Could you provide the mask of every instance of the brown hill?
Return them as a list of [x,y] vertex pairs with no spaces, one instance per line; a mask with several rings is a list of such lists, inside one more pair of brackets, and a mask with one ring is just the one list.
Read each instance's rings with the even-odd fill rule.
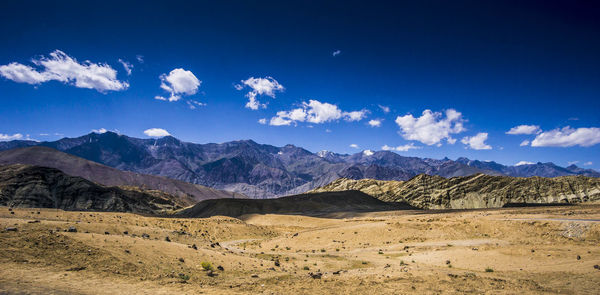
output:
[[[145,190],[159,190],[175,196],[191,198],[196,201],[218,198],[246,198],[242,194],[213,189],[203,186],[159,176],[140,174],[132,172],[119,170],[47,147],[35,146],[4,151],[0,152],[0,165],[23,164],[49,167],[58,169],[69,175],[81,177],[94,182],[107,186],[135,186]],[[192,205],[194,202],[187,205]]]
[[312,191],[314,193],[335,191],[358,190],[387,202],[405,202],[416,207],[426,209],[445,209],[498,208],[510,203],[533,204],[572,203],[600,201],[600,178],[577,176],[565,176],[552,178],[534,177],[523,178],[519,177],[493,176],[481,174],[461,177],[446,178],[421,174],[407,181],[384,181],[368,179],[356,180],[341,178],[327,185]]
[[192,207],[185,209],[175,214],[180,217],[207,217],[220,215],[225,216],[236,217],[247,214],[289,214],[318,215],[326,213],[343,212],[382,211],[408,209],[417,209],[407,204],[396,202],[388,203],[377,199],[360,191],[345,191],[341,192],[330,192],[311,194],[304,194],[271,199],[215,199],[202,201]]
[[155,214],[159,214],[182,208],[189,202],[159,191],[152,191],[130,190],[117,187],[110,187],[102,186],[80,177],[69,176],[57,169],[45,167],[17,164],[13,165],[0,166],[0,205],[5,206],[35,208],[53,208],[69,210],[116,211]]

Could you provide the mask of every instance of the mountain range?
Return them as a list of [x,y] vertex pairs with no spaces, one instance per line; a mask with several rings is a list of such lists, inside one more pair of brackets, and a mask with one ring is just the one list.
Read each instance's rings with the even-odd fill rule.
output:
[[113,132],[91,133],[77,138],[64,138],[56,141],[40,142],[23,140],[0,142],[0,150],[37,146],[48,147],[116,169],[143,174],[160,176],[222,190],[240,193],[252,198],[269,198],[302,193],[327,184],[339,178],[358,179],[368,178],[382,180],[408,180],[419,174],[437,175],[444,177],[467,176],[479,173],[520,177],[540,176],[547,177],[578,175],[600,177],[600,173],[590,169],[583,169],[576,166],[561,167],[551,163],[542,163],[514,166],[506,166],[498,163],[460,158],[456,160],[406,157],[390,151],[365,151],[354,154],[341,154],[325,151],[314,153],[302,148],[291,145],[280,147],[257,143],[251,140],[244,140],[221,143],[198,144],[181,141],[171,136],[154,139],[141,139],[118,134]]

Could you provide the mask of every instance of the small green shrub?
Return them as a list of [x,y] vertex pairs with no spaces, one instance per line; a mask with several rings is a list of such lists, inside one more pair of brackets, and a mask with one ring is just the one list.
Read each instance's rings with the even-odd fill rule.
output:
[[492,268],[488,267],[485,269],[485,272],[494,272],[494,270]]
[[214,270],[214,269],[211,263],[209,262],[202,262],[201,265],[202,268],[207,271],[210,270]]
[[307,266],[304,266],[303,269],[304,270],[308,270],[311,269]]

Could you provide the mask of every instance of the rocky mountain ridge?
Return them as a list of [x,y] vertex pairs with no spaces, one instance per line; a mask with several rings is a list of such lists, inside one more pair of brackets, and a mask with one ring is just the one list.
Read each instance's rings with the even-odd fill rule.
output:
[[531,165],[507,166],[492,162],[472,161],[463,157],[458,160],[405,157],[390,151],[359,152],[351,155],[339,154],[325,151],[313,153],[302,148],[291,145],[280,147],[257,143],[251,140],[245,140],[222,143],[199,144],[184,142],[170,136],[154,139],[140,139],[109,132],[100,134],[94,133],[75,138],[65,138],[50,142],[13,141],[9,142],[0,142],[0,150],[36,145],[50,147],[66,153],[118,169],[138,173],[162,176],[209,187],[242,193],[252,198],[267,198],[302,193],[327,184],[341,177],[354,179],[407,180],[419,174],[439,175],[444,177],[465,176],[480,173],[491,175],[507,175],[520,177],[582,175],[600,177],[600,173],[593,170],[569,166],[565,168],[559,167],[551,163],[539,163]]
[[58,169],[27,165],[18,164],[14,165],[0,165],[0,206],[42,208],[53,208],[67,210],[100,211],[109,211],[143,213],[150,214],[162,214],[188,206],[194,200],[175,197],[160,191],[147,191],[136,188],[112,187],[103,186],[82,178],[66,175]]
[[327,185],[311,191],[313,193],[354,190],[358,190],[387,202],[405,202],[413,206],[424,209],[464,209],[487,208],[499,208],[511,203],[538,204],[600,202],[600,178],[580,176],[564,176],[552,178],[534,177],[518,177],[496,176],[477,174],[469,176],[446,178],[439,176],[420,174],[406,181],[386,181],[370,179],[356,180],[345,178],[341,178]]

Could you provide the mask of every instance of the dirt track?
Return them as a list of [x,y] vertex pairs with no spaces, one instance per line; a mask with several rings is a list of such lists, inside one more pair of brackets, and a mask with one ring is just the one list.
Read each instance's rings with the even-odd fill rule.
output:
[[[155,218],[121,213],[69,212],[46,209],[15,209],[12,215],[6,207],[0,208],[0,294],[174,294],[210,293],[219,294],[305,294],[324,293],[328,294],[471,293],[509,294],[520,293],[549,294],[596,294],[600,287],[600,270],[593,267],[600,264],[600,224],[589,220],[600,220],[600,205],[465,211],[424,214],[412,211],[334,214],[320,218],[294,215],[252,215],[236,218],[180,219]],[[211,278],[201,266],[201,262],[210,262],[218,275]],[[309,273],[323,273],[320,279],[312,278]],[[78,232],[64,232],[73,225]],[[8,227],[17,227],[17,232],[3,230]]]

